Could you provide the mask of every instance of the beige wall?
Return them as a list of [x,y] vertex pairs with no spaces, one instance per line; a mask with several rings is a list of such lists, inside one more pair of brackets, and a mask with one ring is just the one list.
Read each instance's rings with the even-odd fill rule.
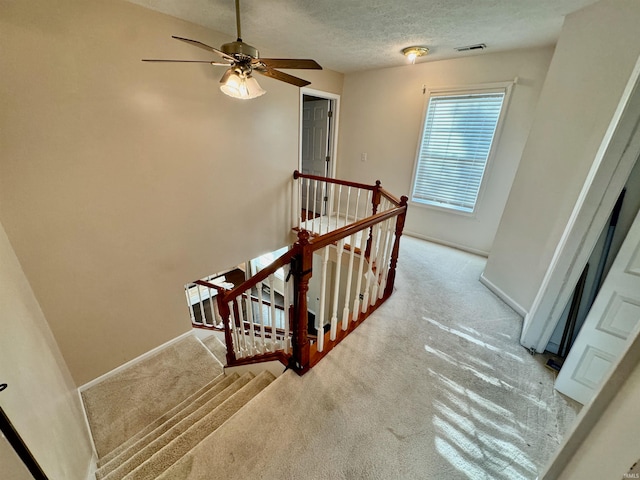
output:
[[[456,87],[468,85],[519,80],[513,91],[495,157],[486,174],[484,188],[475,215],[469,216],[411,204],[407,215],[406,230],[420,236],[485,254],[489,252],[531,124],[539,94],[553,53],[552,47],[482,55],[350,74],[345,75],[344,94],[342,104],[339,154],[338,161],[338,176],[370,183],[379,178],[385,188],[398,195],[410,195],[411,182],[423,118],[425,101],[422,88]],[[360,161],[362,152],[367,152],[367,162]]]
[[566,18],[540,99],[536,115],[484,274],[486,278],[504,292],[505,297],[527,311],[531,306],[593,162],[639,55],[638,28],[640,21],[640,3],[635,0],[603,0]]
[[[173,35],[186,36],[216,46],[230,40],[227,36],[118,0],[35,0],[27,2],[2,2],[0,9],[0,72],[0,146],[0,217],[78,386],[190,329],[182,284],[284,245],[290,217],[290,176],[298,164],[299,89],[261,76],[260,80],[268,94],[247,103],[224,96],[217,87],[224,69],[203,65],[143,64],[142,58],[212,59],[206,52],[169,38]],[[342,76],[334,72],[291,72],[314,80],[311,87],[341,93]]]
[[638,431],[640,431],[640,416],[638,412],[638,405],[640,401],[640,365],[638,365],[599,419],[592,428],[589,434],[569,462],[565,465],[560,476],[546,475],[540,478],[548,480],[569,480],[585,478],[602,479],[609,478],[617,480],[623,478],[623,476],[640,457],[640,445],[638,441]]
[[[52,479],[85,480],[93,453],[78,394],[70,374],[32,290],[5,233],[4,228],[0,225],[0,322],[0,382],[8,384],[7,389],[0,393],[0,405],[48,477]],[[5,464],[0,462],[0,475],[6,473]],[[8,446],[3,444],[0,448],[5,456]]]

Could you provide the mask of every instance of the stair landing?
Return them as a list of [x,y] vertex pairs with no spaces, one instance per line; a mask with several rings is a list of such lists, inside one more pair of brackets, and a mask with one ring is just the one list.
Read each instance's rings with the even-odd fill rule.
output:
[[222,364],[215,355],[225,357],[225,347],[215,338],[204,339],[206,346],[195,335],[183,339],[153,355],[107,378],[102,382],[82,392],[83,399],[99,457],[96,480],[149,480],[157,478],[214,432],[276,378],[268,370],[261,373],[245,372],[224,374]]
[[81,392],[82,397],[98,457],[101,458],[123,443],[173,407],[223,373],[223,365],[193,336],[188,336],[110,376],[99,383]]

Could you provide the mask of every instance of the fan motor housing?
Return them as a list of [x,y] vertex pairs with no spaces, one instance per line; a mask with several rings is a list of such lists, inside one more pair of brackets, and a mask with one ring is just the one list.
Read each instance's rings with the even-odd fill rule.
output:
[[229,55],[238,55],[245,56],[253,58],[259,58],[259,54],[258,50],[254,47],[245,43],[240,40],[224,44],[221,47],[221,51]]

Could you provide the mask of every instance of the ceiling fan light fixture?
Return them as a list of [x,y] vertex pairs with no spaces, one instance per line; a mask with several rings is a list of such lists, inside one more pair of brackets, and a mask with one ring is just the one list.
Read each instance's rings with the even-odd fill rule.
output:
[[218,61],[198,60],[142,59],[146,62],[188,63],[192,64],[207,63],[216,66],[223,66],[228,67],[220,81],[220,88],[223,93],[234,98],[245,99],[250,99],[258,97],[266,93],[252,76],[252,72],[298,87],[304,87],[312,83],[306,80],[281,71],[281,69],[311,69],[322,70],[321,66],[315,61],[311,59],[271,58],[260,58],[258,50],[254,47],[243,42],[241,36],[240,11],[239,0],[235,0],[237,40],[223,44],[220,50],[196,40],[174,35],[172,38],[215,54],[221,57]]
[[246,99],[251,99],[256,98],[266,93],[266,91],[260,87],[256,79],[249,74],[239,73],[233,69],[229,69],[223,76],[221,80],[220,90],[225,94],[233,98]]
[[426,56],[429,52],[429,48],[422,46],[413,46],[404,48],[401,52],[409,59],[410,63],[414,64],[416,59],[419,57]]

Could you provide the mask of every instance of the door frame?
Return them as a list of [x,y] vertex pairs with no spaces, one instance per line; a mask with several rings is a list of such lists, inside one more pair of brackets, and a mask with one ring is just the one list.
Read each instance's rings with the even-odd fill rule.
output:
[[[0,406],[0,431],[16,454],[23,463],[26,468],[35,480],[48,480],[48,478],[39,464],[23,440],[6,414],[6,413]],[[2,384],[5,388],[6,388],[6,384]]]
[[640,153],[640,57],[635,66],[592,165],[572,213],[554,253],[551,263],[529,311],[525,316],[520,343],[532,351],[542,353],[548,343],[586,263]]
[[303,106],[304,95],[312,96],[329,100],[331,102],[332,118],[330,122],[329,137],[329,154],[331,157],[330,171],[328,173],[329,177],[334,178],[336,173],[338,140],[339,122],[340,95],[304,87],[300,88],[299,111],[299,151],[298,170],[302,172],[302,144],[303,122]]
[[[577,281],[628,177],[640,154],[640,56],[637,61],[573,210],[533,304],[525,319],[520,341],[522,345],[541,353],[548,342]],[[584,406],[573,427],[547,466],[538,478],[542,480],[555,479],[569,462],[578,449],[589,436],[592,429],[606,411],[618,391],[640,362],[640,335],[636,335],[588,406]]]

